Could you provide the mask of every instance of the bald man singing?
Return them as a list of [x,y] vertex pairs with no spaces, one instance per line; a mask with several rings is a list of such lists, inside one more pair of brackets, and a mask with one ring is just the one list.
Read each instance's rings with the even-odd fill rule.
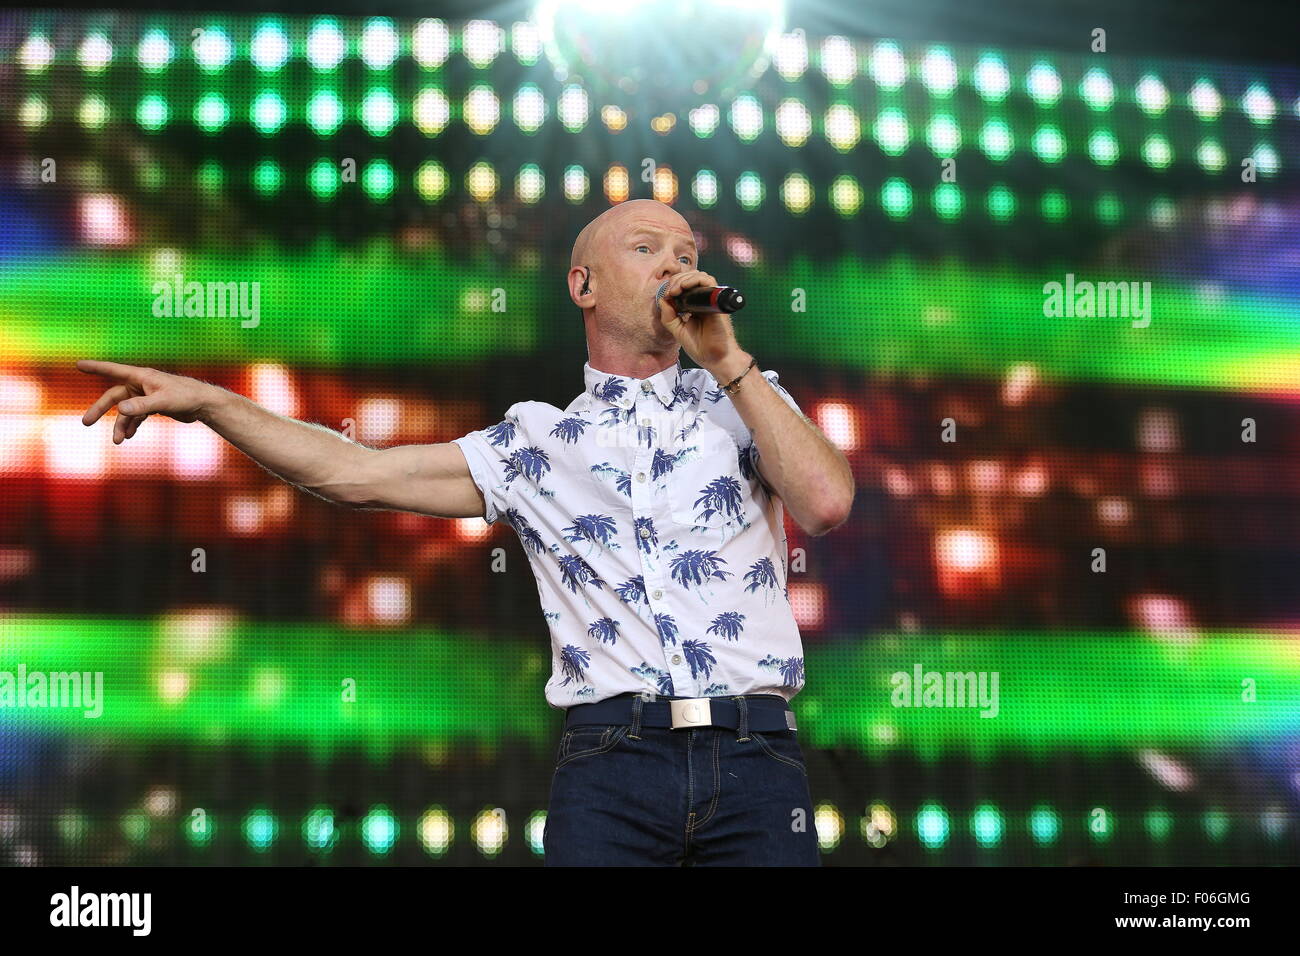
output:
[[[810,535],[823,535],[848,519],[856,486],[849,465],[769,371],[739,345],[729,315],[676,313],[671,300],[687,290],[720,284],[700,266],[692,231],[681,215],[657,200],[631,200],[612,207],[583,228],[574,245],[567,279],[570,298],[582,311],[588,350],[583,390],[564,410],[536,401],[518,401],[495,425],[443,444],[367,448],[323,427],[281,417],[226,389],[151,369],[83,359],[77,367],[115,382],[82,417],[87,426],[117,405],[113,441],[127,441],[151,413],[205,424],[281,479],[344,506],[507,521],[529,560],[550,634],[552,670],[544,692],[548,704],[565,712],[543,838],[546,865],[820,865],[810,791],[791,701],[804,684],[803,648],[789,601],[783,509]],[[681,350],[699,367],[682,369]]]

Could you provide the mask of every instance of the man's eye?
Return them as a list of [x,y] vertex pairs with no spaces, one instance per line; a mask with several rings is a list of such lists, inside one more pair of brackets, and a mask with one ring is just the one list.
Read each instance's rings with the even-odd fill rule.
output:
[[678,258],[686,260],[686,263],[688,266],[691,265],[691,261],[689,256],[682,256]]
[[649,248],[647,245],[643,244],[636,246],[636,249],[638,251],[642,248]]

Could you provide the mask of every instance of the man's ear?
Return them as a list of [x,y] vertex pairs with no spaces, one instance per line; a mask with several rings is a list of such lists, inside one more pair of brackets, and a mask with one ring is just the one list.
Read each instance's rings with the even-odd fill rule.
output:
[[582,278],[582,284],[578,291],[574,292],[575,277],[573,273],[577,272],[577,266],[575,269],[571,270],[569,278],[571,294],[580,308],[583,308],[582,298],[591,292],[589,285],[590,279],[590,271],[589,267],[585,267],[586,273]]

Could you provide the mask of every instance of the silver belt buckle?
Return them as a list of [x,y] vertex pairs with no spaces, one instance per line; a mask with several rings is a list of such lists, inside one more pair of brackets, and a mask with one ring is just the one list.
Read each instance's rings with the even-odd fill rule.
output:
[[693,698],[669,700],[672,730],[684,727],[707,726],[712,725],[710,699],[706,698]]

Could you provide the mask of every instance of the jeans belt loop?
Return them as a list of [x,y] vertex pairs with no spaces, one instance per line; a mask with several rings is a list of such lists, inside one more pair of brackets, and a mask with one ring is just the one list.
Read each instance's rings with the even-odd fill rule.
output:
[[739,725],[738,729],[737,742],[749,741],[747,702],[745,696],[741,695],[734,699],[739,712]]
[[637,740],[641,739],[639,735],[642,709],[645,699],[641,694],[636,694],[632,700],[632,724],[628,735],[629,739],[633,739]]

